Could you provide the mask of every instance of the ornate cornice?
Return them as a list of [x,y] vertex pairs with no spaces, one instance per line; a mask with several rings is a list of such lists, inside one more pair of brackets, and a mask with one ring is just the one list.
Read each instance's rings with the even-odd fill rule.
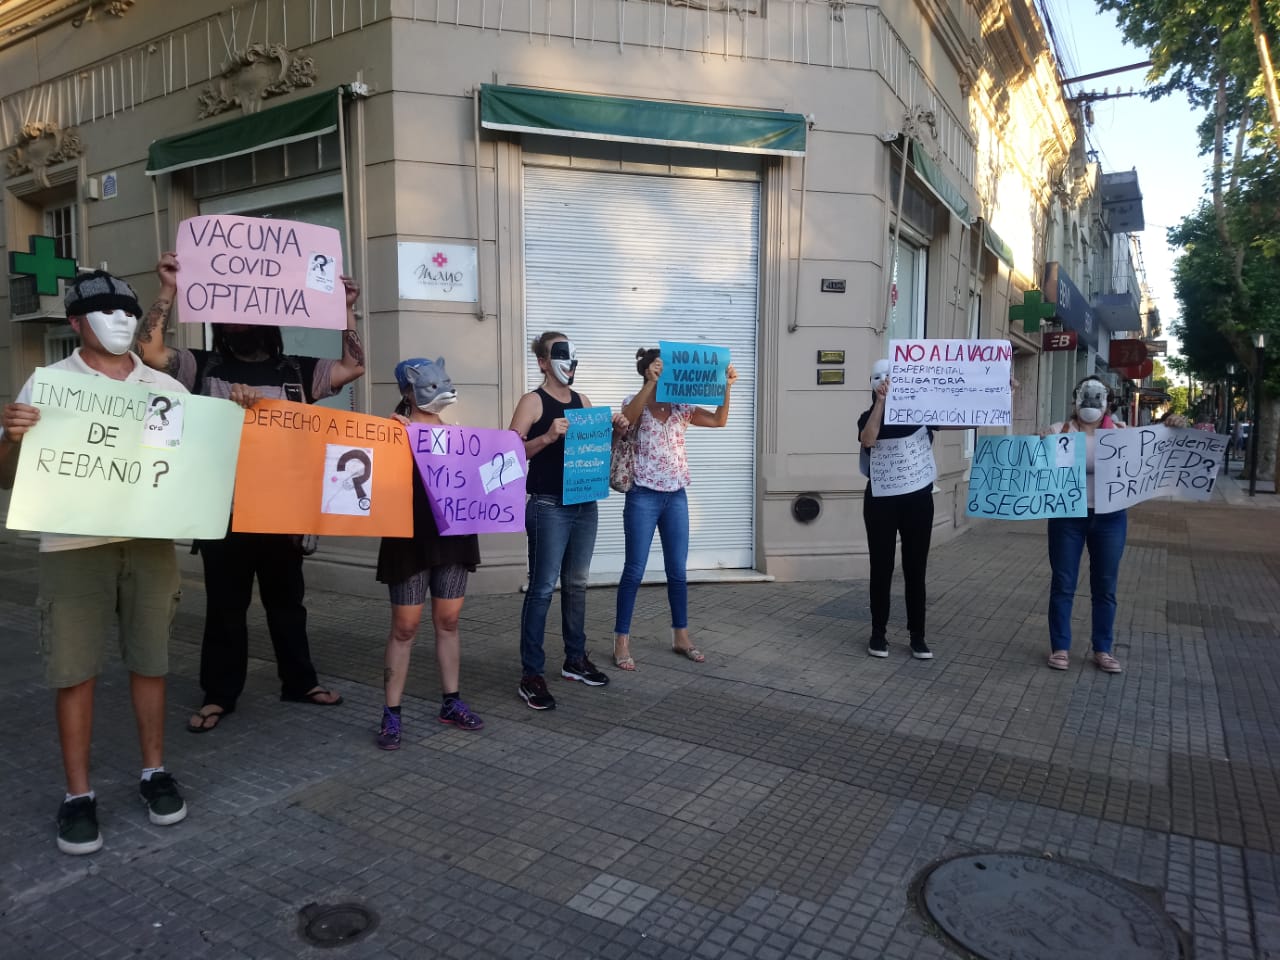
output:
[[243,114],[256,113],[264,100],[303,87],[312,87],[318,78],[313,57],[293,55],[282,43],[267,44],[256,42],[250,44],[223,68],[222,75],[206,85],[199,95],[200,120],[240,107]]
[[62,128],[52,122],[28,122],[23,126],[17,144],[6,155],[7,172],[11,178],[29,173],[41,187],[49,187],[48,167],[77,158],[84,153],[85,147],[75,127]]

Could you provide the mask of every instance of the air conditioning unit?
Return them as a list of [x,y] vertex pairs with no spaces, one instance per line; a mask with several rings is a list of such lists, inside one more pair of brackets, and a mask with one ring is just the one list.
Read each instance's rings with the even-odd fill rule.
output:
[[9,301],[11,321],[65,320],[64,298],[65,288],[65,281],[60,279],[58,283],[58,294],[50,296],[39,294],[36,289],[36,278],[32,276],[14,276],[9,278]]

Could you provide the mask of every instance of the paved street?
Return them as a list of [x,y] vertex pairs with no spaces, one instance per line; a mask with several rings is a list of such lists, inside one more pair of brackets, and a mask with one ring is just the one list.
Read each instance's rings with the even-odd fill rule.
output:
[[[63,790],[51,705],[35,650],[35,552],[30,546],[0,548],[0,851],[0,956],[18,958],[554,957],[575,958],[902,958],[955,956],[909,899],[912,880],[933,860],[971,850],[1025,851],[1085,863],[1151,891],[1187,934],[1196,958],[1280,958],[1280,510],[1236,495],[1209,504],[1155,503],[1131,512],[1116,650],[1127,672],[1108,678],[1086,664],[1088,602],[1077,602],[1077,642],[1068,674],[1045,669],[1048,571],[1043,524],[983,524],[932,554],[929,634],[937,660],[911,661],[903,633],[892,634],[889,661],[867,658],[866,582],[694,586],[690,592],[695,632],[709,662],[699,666],[668,652],[663,591],[642,589],[633,647],[641,669],[601,690],[550,680],[560,708],[538,715],[516,698],[519,595],[472,597],[463,613],[463,694],[487,722],[478,734],[436,724],[437,686],[430,640],[418,647],[405,707],[406,745],[396,754],[374,749],[387,603],[315,592],[309,600],[315,661],[347,701],[335,709],[281,703],[258,610],[249,689],[236,714],[209,736],[182,729],[194,705],[204,592],[188,581],[174,637],[167,762],[184,786],[192,815],[174,828],[151,827],[136,797],[137,754],[124,673],[114,665],[99,687],[94,777],[106,847],[92,858],[58,854],[52,820]],[[353,900],[375,909],[381,924],[367,939],[333,951],[306,947],[296,934],[301,907]],[[607,664],[613,592],[590,593],[589,623],[599,665]]]

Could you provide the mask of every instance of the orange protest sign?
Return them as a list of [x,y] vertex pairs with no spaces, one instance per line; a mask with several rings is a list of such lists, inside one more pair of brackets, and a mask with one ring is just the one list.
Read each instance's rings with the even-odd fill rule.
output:
[[404,428],[394,420],[293,402],[267,399],[245,410],[236,475],[232,529],[238,532],[313,534],[324,536],[411,537],[413,532],[412,504],[414,476],[412,458]]

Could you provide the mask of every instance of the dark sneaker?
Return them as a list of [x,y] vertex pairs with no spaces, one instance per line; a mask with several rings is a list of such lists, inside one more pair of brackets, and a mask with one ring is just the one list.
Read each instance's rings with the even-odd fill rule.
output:
[[175,778],[167,772],[159,772],[152,775],[150,779],[140,781],[140,797],[148,809],[150,823],[157,825],[171,825],[182,821],[187,815],[187,808],[178,788]]
[[80,797],[70,800],[65,800],[60,806],[57,817],[58,830],[57,843],[60,852],[72,855],[85,855],[98,851],[103,845],[96,814],[96,799],[88,797]]
[[454,699],[443,705],[438,718],[440,723],[453,725],[465,730],[473,731],[483,729],[484,721],[474,713],[465,702],[459,699]]
[[577,660],[565,660],[561,673],[563,678],[582,682],[589,686],[602,686],[607,685],[609,681],[607,675],[598,670],[592,662],[585,655]]
[[911,637],[910,648],[912,655],[915,659],[925,660],[932,659],[933,655],[924,639],[922,635],[916,635]]
[[376,743],[379,748],[385,750],[399,750],[401,737],[401,718],[384,707],[381,729],[376,739]]
[[519,694],[530,708],[537,710],[555,709],[556,701],[547,688],[544,678],[539,675],[523,677],[518,689]]
[[873,634],[868,645],[868,654],[874,657],[883,658],[888,657],[888,653],[887,642],[885,634]]

